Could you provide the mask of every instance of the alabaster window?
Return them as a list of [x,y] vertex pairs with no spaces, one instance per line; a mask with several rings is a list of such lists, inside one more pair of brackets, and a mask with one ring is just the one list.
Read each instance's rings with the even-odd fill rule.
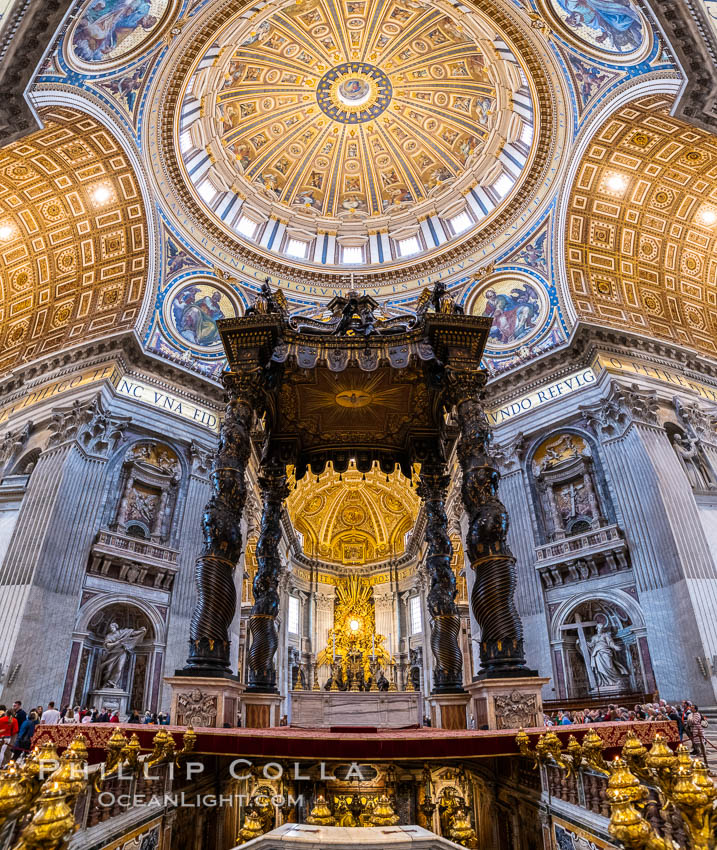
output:
[[420,249],[419,243],[417,237],[414,236],[398,241],[398,252],[401,257],[409,256],[418,252]]
[[236,229],[239,234],[245,236],[246,238],[253,239],[256,233],[259,224],[247,216],[241,215],[237,223]]
[[304,241],[290,238],[287,245],[286,252],[288,256],[302,259],[307,256],[308,247],[308,243]]
[[420,596],[411,596],[409,600],[409,615],[410,631],[412,635],[422,632],[421,601]]
[[360,264],[363,260],[363,251],[361,247],[348,246],[342,249],[342,262],[346,264]]
[[294,596],[289,596],[288,615],[288,631],[292,634],[300,634],[300,600]]
[[472,222],[471,218],[466,211],[463,211],[450,219],[449,222],[451,228],[456,235],[470,228],[473,222]]

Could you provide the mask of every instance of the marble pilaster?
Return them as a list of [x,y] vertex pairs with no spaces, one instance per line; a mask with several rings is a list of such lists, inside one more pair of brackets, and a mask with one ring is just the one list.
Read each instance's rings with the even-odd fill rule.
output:
[[[695,700],[710,703],[715,701],[714,687],[698,673],[696,657],[706,654],[704,650],[700,611],[695,609],[695,599],[700,583],[689,562],[695,559],[696,567],[704,576],[714,568],[689,487],[656,413],[657,403],[652,395],[629,391],[625,399],[603,401],[599,419],[589,419],[592,428],[602,441],[603,455],[630,551],[631,562],[641,609],[644,617],[651,660],[661,695],[668,700],[684,699],[687,693]],[[708,592],[707,611],[713,603],[707,584],[701,586]]]
[[[87,553],[100,520],[106,484],[107,459],[120,442],[127,422],[108,417],[98,397],[88,404],[59,409],[53,415],[52,432],[31,476],[0,575],[0,605],[4,613],[0,627],[1,660],[6,669],[21,665],[11,687],[28,704],[61,700],[70,649],[68,637],[73,631],[78,602],[85,573]],[[22,639],[31,634],[32,640]]]

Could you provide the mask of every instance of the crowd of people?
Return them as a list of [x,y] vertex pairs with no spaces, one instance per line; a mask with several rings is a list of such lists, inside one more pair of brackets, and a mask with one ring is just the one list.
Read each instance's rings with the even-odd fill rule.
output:
[[559,711],[554,714],[544,714],[544,722],[546,726],[559,726],[621,721],[630,722],[659,721],[674,721],[677,725],[681,744],[688,738],[692,747],[692,753],[707,762],[706,745],[713,746],[705,737],[705,730],[708,726],[708,720],[699,710],[697,705],[687,700],[673,706],[662,699],[655,703],[636,704],[632,710],[611,703],[607,707],[570,711]]
[[[102,723],[120,723],[120,717],[118,711],[104,707],[100,710],[93,707],[68,706],[58,709],[53,701],[48,702],[47,709],[41,705],[34,707],[27,711],[23,708],[21,701],[15,701],[10,708],[0,703],[0,767],[10,758],[18,760],[30,751],[32,738],[38,725],[52,725]],[[165,713],[155,713],[148,710],[142,715],[136,710],[132,710],[126,720],[127,723],[164,725],[169,725],[169,715]]]

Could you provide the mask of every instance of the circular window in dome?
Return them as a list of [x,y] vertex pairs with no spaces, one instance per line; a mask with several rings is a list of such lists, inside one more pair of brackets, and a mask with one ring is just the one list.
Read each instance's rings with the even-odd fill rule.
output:
[[175,285],[166,295],[163,313],[166,325],[178,342],[199,352],[210,353],[222,350],[221,340],[216,323],[219,319],[233,317],[239,315],[236,296],[217,281],[197,278],[188,278]]

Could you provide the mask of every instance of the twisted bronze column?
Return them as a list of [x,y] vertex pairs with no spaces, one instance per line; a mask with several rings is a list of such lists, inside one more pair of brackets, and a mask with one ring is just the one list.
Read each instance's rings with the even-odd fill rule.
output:
[[481,370],[447,370],[446,374],[450,399],[456,410],[460,429],[457,452],[463,475],[462,486],[462,500],[468,516],[468,527],[465,544],[475,576],[471,600],[472,611],[481,631],[481,676],[488,678],[537,675],[525,667],[522,625],[513,600],[516,582],[515,559],[507,543],[509,521],[506,509],[498,497],[499,474],[490,456],[491,431],[481,402],[487,375]]
[[195,567],[195,580],[198,596],[190,626],[190,653],[186,667],[179,675],[230,676],[229,629],[236,610],[236,595],[233,574],[241,553],[242,541],[240,524],[246,496],[245,472],[250,453],[250,431],[261,390],[261,377],[259,372],[246,373],[229,373],[224,376],[224,385],[228,397],[225,415],[220,431],[218,447],[210,476],[213,492],[204,510],[202,521],[204,545]]
[[261,530],[256,549],[257,569],[253,584],[254,601],[248,625],[251,636],[251,644],[248,654],[248,690],[263,692],[276,692],[276,672],[273,659],[278,645],[278,636],[275,622],[279,607],[278,584],[282,566],[279,554],[279,545],[281,538],[281,514],[283,503],[288,494],[285,464],[272,460],[262,467],[258,480],[262,494],[263,506]]
[[459,646],[460,620],[455,600],[457,591],[455,576],[450,564],[453,551],[447,528],[447,518],[445,510],[445,497],[450,481],[444,461],[435,457],[425,461],[421,466],[418,494],[424,501],[426,513],[426,535],[427,547],[426,566],[430,581],[430,587],[427,597],[428,608],[431,616],[431,647],[434,657],[434,693],[458,692],[463,690],[463,673],[462,654]]

